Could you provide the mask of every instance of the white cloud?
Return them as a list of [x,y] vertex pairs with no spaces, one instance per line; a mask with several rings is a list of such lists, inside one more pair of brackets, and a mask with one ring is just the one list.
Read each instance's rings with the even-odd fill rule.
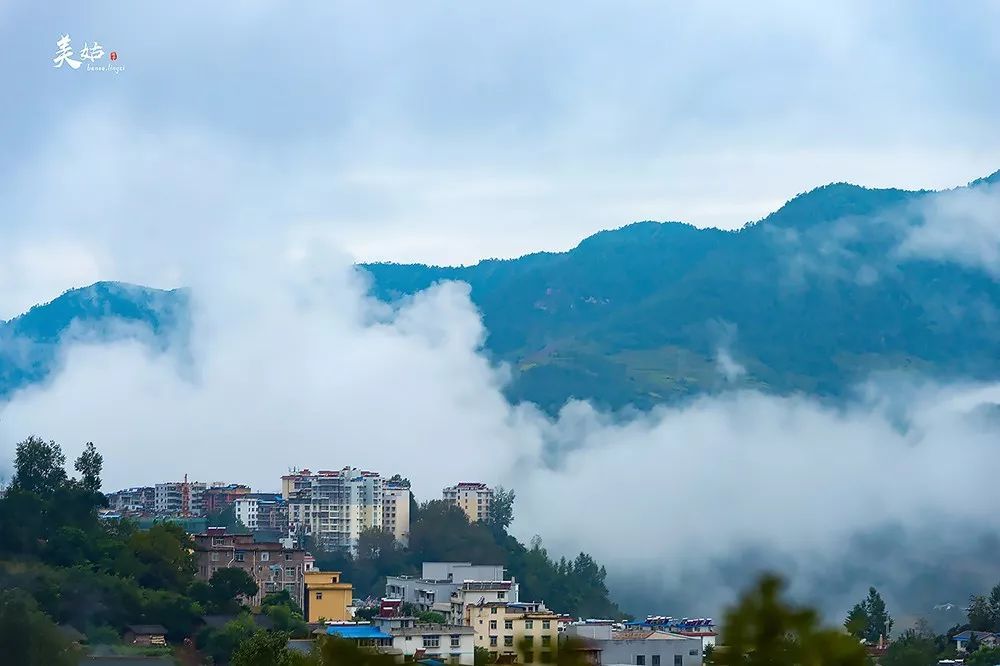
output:
[[905,230],[898,252],[902,257],[919,257],[959,263],[985,272],[995,278],[1000,278],[1000,184],[984,184],[974,187],[936,193],[921,199],[916,211],[916,221]]

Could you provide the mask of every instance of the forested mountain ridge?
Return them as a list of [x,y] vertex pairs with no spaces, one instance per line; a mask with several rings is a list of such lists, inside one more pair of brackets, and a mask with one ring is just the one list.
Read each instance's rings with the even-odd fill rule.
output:
[[[570,251],[537,253],[510,260],[485,260],[466,268],[382,263],[361,265],[372,276],[372,294],[388,302],[405,297],[442,280],[465,280],[485,322],[488,353],[515,369],[509,395],[556,411],[570,397],[585,398],[612,409],[632,405],[642,408],[732,386],[752,386],[779,393],[799,392],[838,397],[875,371],[914,370],[933,377],[995,378],[1000,369],[1000,282],[982,268],[901,251],[906,234],[922,222],[923,209],[939,192],[865,188],[840,182],[801,194],[764,219],[735,231],[701,229],[679,222],[641,222],[591,235]],[[68,293],[0,326],[0,395],[44,377],[52,365],[57,342],[75,320],[78,329],[96,336],[132,335],[120,321],[149,323],[159,341],[184,323],[188,295],[113,283],[102,283]],[[1000,172],[948,193],[997,191]],[[960,217],[953,233],[964,234]]]
[[[794,391],[839,396],[874,371],[912,369],[937,376],[996,377],[1000,371],[1000,331],[991,323],[1000,309],[1000,284],[980,269],[898,253],[901,235],[919,221],[921,204],[936,192],[868,189],[848,184],[832,184],[798,196],[765,219],[734,232],[696,228],[680,223],[643,222],[593,235],[568,252],[536,254],[513,260],[487,260],[470,267],[448,268],[383,263],[366,265],[380,298],[391,300],[418,291],[439,280],[454,279],[470,283],[472,297],[483,313],[490,351],[517,368],[511,394],[555,409],[571,396],[591,399],[615,408],[631,404],[642,407],[737,383],[783,393]],[[1000,181],[1000,172],[968,186],[982,189]]]

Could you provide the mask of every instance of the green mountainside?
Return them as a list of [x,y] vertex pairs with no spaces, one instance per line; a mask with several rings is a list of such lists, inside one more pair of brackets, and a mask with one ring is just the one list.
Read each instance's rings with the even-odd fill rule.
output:
[[[992,378],[1000,375],[1000,284],[986,272],[955,263],[904,256],[898,250],[902,234],[920,221],[921,204],[936,193],[832,184],[798,196],[764,219],[733,232],[698,228],[682,223],[641,222],[590,236],[569,252],[532,254],[513,260],[486,260],[465,268],[382,263],[362,265],[371,275],[373,295],[394,302],[445,279],[466,281],[488,331],[487,348],[495,360],[508,362],[515,372],[509,395],[556,411],[570,397],[589,399],[607,408],[648,407],[731,386],[751,386],[778,393],[802,392],[829,397],[842,396],[872,372],[913,370],[934,377]],[[153,344],[164,344],[170,333],[185,332],[187,293],[181,289],[169,292],[116,283],[99,283],[64,295],[0,326],[0,395],[44,378],[54,366],[59,339],[68,332],[100,338],[136,335],[138,328],[121,322],[148,324]],[[1000,172],[970,184],[969,188],[991,188],[1000,183]]]

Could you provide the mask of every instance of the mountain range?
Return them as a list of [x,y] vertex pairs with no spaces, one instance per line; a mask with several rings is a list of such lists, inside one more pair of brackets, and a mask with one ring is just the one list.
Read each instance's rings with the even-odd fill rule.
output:
[[[908,232],[924,223],[924,209],[940,192],[866,188],[838,182],[801,194],[767,217],[735,231],[699,228],[679,222],[640,222],[590,236],[568,252],[542,252],[508,260],[488,259],[471,266],[443,267],[418,264],[374,263],[359,266],[372,275],[372,294],[391,303],[445,279],[467,281],[488,332],[486,350],[497,361],[507,362],[514,371],[508,395],[555,411],[570,398],[589,399],[606,408],[646,407],[735,386],[754,387],[781,394],[800,392],[838,399],[873,373],[911,371],[936,379],[1000,377],[1000,281],[979,266],[901,251]],[[100,339],[142,335],[162,345],[183,319],[188,300],[186,290],[163,291],[140,286],[104,282],[66,293],[0,325],[0,395],[45,378],[52,368],[60,338],[72,329]],[[1000,182],[999,172],[948,193],[988,192]],[[961,237],[964,228],[957,226],[949,231]]]

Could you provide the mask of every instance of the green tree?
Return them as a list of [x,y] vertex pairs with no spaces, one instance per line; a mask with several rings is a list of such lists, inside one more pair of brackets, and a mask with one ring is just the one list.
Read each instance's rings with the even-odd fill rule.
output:
[[213,610],[218,613],[226,614],[239,612],[243,607],[239,597],[252,597],[256,595],[259,589],[253,578],[242,569],[234,567],[225,567],[217,570],[211,577],[209,583],[211,590],[211,599]]
[[514,505],[515,495],[513,489],[506,489],[502,486],[497,486],[493,492],[487,523],[492,529],[498,532],[506,532],[513,520],[514,514]]
[[67,481],[65,466],[66,458],[61,448],[54,440],[47,443],[33,435],[16,445],[15,464],[15,473],[10,484],[12,488],[31,493],[43,498],[49,497]]
[[257,631],[256,626],[248,615],[242,615],[218,629],[206,628],[198,635],[197,642],[199,649],[215,663],[228,663],[239,646],[252,637]]
[[282,631],[296,638],[303,638],[308,637],[308,627],[301,614],[285,605],[273,605],[264,608],[263,613],[271,619],[275,630]]
[[1000,647],[988,648],[984,647],[964,657],[964,664],[967,666],[994,666],[1000,663]]
[[722,642],[727,648],[712,655],[714,664],[749,666],[796,666],[810,664],[826,666],[864,666],[866,659],[865,652],[855,639],[839,631],[820,627],[817,614],[812,609],[793,606],[782,598],[784,583],[777,576],[767,575],[741,597],[737,604],[726,612],[722,632]]
[[287,646],[288,634],[280,631],[258,631],[242,641],[232,654],[231,666],[288,666],[293,662]]
[[868,620],[864,636],[867,642],[871,644],[877,643],[880,637],[884,636],[888,641],[893,625],[893,621],[887,610],[883,599],[875,587],[870,587],[868,596],[864,602],[864,608]]
[[433,611],[423,611],[416,616],[418,620],[423,623],[440,624],[444,624],[447,622],[447,618],[441,613]]
[[23,590],[17,589],[0,590],[0,654],[3,662],[20,666],[75,666],[79,658],[76,651],[64,638],[53,621],[40,610],[35,600]]
[[492,663],[492,656],[490,652],[486,647],[476,646],[474,649],[474,666],[485,666],[488,664]]
[[296,612],[300,610],[298,606],[291,596],[288,590],[283,589],[278,591],[269,593],[264,596],[261,601],[261,608],[265,609],[272,606],[287,606],[291,611]]
[[863,603],[857,603],[849,612],[844,622],[844,626],[849,634],[859,639],[864,638],[868,627],[869,619],[868,614]]
[[101,485],[101,475],[103,464],[103,456],[97,451],[93,442],[88,442],[83,451],[75,462],[74,468],[81,474],[80,483],[85,489],[95,493],[100,491]]
[[137,531],[129,538],[129,547],[134,555],[138,564],[137,581],[145,587],[181,592],[187,590],[193,580],[195,569],[195,560],[190,550],[191,540],[181,527],[172,523],[158,523],[146,531]]
[[879,660],[880,666],[924,666],[937,663],[940,651],[938,646],[933,638],[925,637],[912,630],[907,630],[897,639],[890,643],[885,653]]
[[968,621],[971,629],[975,631],[992,631],[996,625],[997,621],[997,617],[988,598],[982,595],[971,595],[967,613]]

